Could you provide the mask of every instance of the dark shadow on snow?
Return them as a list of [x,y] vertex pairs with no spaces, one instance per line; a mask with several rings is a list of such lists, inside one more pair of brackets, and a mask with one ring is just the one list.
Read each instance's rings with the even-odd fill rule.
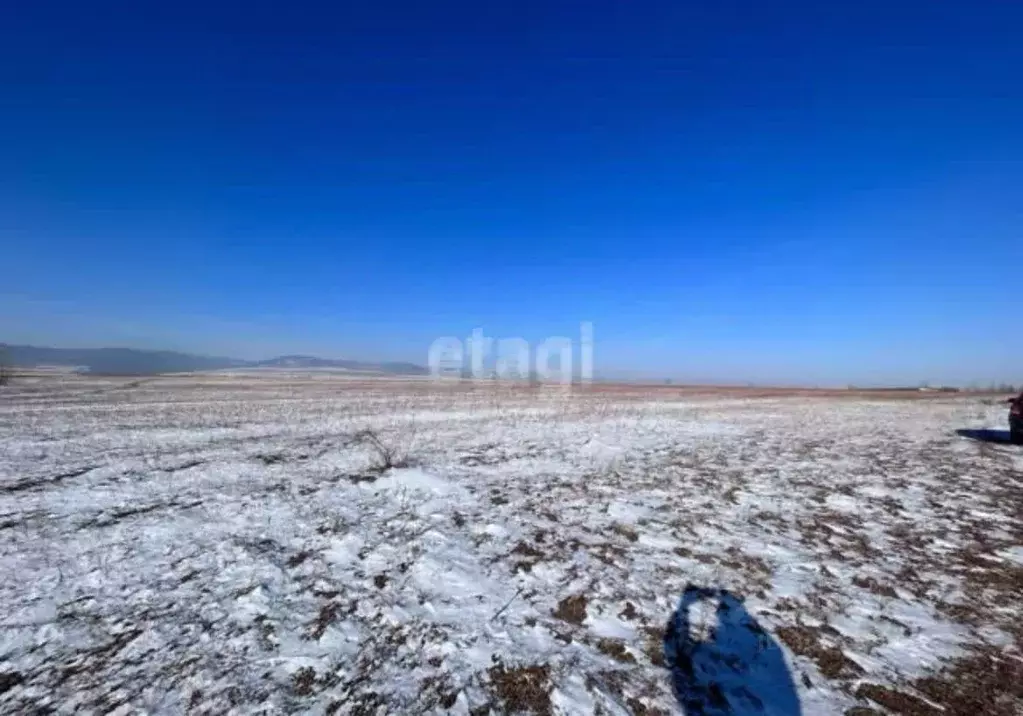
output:
[[958,429],[955,433],[961,437],[963,437],[983,442],[1012,444],[1010,432],[1006,430],[980,429]]
[[[726,590],[688,586],[666,628],[664,639],[665,660],[671,671],[674,693],[687,716],[800,716],[802,712],[795,685],[780,646],[746,610],[741,600]],[[700,641],[691,635],[690,611],[693,606],[702,602],[712,604],[715,616],[708,637]]]

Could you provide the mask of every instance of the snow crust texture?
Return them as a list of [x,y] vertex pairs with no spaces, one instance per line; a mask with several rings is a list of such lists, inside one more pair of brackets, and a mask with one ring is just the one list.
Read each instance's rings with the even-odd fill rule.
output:
[[796,397],[741,398],[642,390],[610,392],[432,385],[428,382],[194,376],[138,381],[63,378],[11,386],[0,398],[0,712],[233,713],[848,714],[1023,714],[1023,449],[956,430],[1003,429],[1004,408],[982,397],[930,397],[914,400]]

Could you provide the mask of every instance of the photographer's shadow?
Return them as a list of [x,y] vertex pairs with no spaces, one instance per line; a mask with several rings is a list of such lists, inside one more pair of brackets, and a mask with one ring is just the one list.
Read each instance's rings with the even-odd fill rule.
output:
[[[780,646],[746,610],[741,600],[728,591],[688,586],[667,627],[664,638],[665,659],[671,671],[675,694],[687,716],[800,716],[801,708],[793,679]],[[702,640],[691,635],[691,609],[701,603],[713,605],[714,621],[706,638]]]

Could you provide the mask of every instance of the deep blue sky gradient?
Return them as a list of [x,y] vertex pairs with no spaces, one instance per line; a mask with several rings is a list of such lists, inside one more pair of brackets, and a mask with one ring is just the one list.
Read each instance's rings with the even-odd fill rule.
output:
[[819,383],[1023,381],[1023,42],[1023,5],[1005,2],[623,2],[232,4],[214,2],[174,4],[38,2],[0,10],[0,240],[3,245],[0,340],[58,345],[134,345],[253,357],[298,351],[338,357],[424,360],[431,339],[481,328],[491,337],[573,335],[583,319],[595,324],[598,372],[698,380]]

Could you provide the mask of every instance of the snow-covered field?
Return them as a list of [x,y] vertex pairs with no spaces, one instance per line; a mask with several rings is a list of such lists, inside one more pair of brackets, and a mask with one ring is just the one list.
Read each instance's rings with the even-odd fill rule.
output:
[[0,712],[232,713],[561,713],[820,714],[1023,714],[1023,448],[960,437],[957,428],[1004,428],[1005,407],[981,396],[885,400],[809,397],[729,398],[669,392],[578,393],[291,377],[219,376],[148,380],[42,378],[0,391]]

